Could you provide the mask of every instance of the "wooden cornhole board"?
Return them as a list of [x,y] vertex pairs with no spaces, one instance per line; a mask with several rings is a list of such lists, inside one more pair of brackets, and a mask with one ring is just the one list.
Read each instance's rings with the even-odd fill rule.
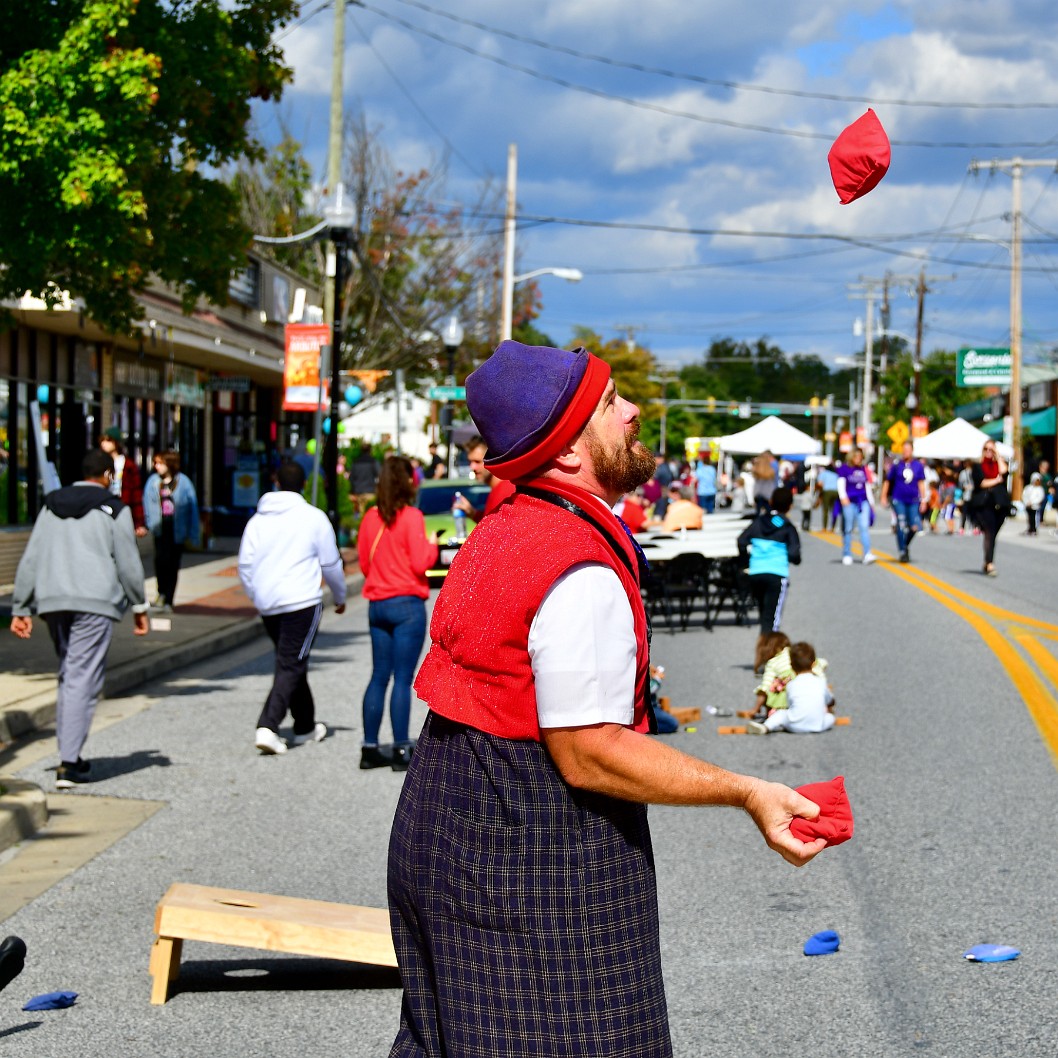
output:
[[153,978],[151,1004],[165,1004],[171,982],[178,977],[183,940],[193,940],[391,967],[396,967],[388,910],[382,909],[216,888],[186,883],[173,883],[156,908],[155,939],[150,960],[150,972]]

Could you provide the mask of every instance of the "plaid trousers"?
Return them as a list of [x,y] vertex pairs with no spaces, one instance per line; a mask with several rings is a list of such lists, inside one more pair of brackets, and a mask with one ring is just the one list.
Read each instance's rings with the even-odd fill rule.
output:
[[430,714],[417,747],[394,820],[389,853],[389,900],[393,936],[404,987],[401,1022],[390,1058],[560,1058],[668,1058],[672,1055],[661,966],[653,856],[644,806],[568,788],[540,743],[502,739]]

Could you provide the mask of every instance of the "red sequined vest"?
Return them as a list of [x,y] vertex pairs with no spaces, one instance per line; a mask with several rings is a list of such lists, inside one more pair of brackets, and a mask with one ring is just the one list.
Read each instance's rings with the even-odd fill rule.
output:
[[528,642],[530,627],[543,598],[556,579],[576,564],[593,561],[611,567],[620,579],[632,609],[637,646],[634,730],[647,732],[648,662],[647,624],[639,586],[635,551],[616,518],[581,490],[544,478],[526,484],[572,501],[607,529],[607,536],[575,514],[520,492],[483,519],[457,554],[436,603],[431,624],[431,647],[416,677],[415,690],[434,712],[451,720],[504,738],[540,741],[540,734]]

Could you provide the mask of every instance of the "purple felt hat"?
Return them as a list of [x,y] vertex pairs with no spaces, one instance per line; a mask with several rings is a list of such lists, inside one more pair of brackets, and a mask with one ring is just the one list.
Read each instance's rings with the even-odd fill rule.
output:
[[580,432],[595,410],[611,375],[608,363],[580,348],[571,351],[527,345],[508,339],[466,380],[467,407],[489,450],[484,464],[497,477],[510,480],[525,477],[541,468]]

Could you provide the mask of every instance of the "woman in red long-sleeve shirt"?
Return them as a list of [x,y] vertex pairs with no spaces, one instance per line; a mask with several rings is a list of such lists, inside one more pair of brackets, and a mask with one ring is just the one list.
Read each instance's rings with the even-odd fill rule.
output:
[[[389,766],[398,772],[407,769],[414,746],[408,734],[412,680],[425,638],[427,626],[425,602],[430,592],[425,572],[437,563],[438,544],[427,536],[423,514],[413,504],[417,488],[411,461],[401,456],[387,456],[378,479],[376,506],[365,512],[358,534],[359,566],[365,577],[362,593],[369,602],[369,624],[372,646],[373,671],[363,699],[364,738],[360,764],[361,769]],[[394,742],[392,757],[379,748],[378,739],[385,703],[385,693],[391,679],[390,712]]]

